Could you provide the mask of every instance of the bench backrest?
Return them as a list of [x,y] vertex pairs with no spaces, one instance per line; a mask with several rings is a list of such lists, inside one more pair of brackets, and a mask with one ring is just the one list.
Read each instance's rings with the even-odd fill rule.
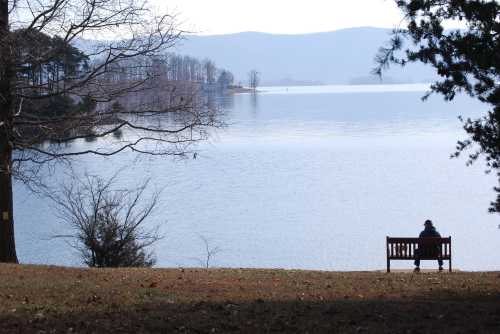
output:
[[418,253],[420,259],[438,259],[438,258],[446,260],[451,258],[451,237],[443,238],[436,237],[416,238],[403,238],[387,237],[387,259],[393,259],[410,260],[416,258],[416,250],[420,248],[419,255]]

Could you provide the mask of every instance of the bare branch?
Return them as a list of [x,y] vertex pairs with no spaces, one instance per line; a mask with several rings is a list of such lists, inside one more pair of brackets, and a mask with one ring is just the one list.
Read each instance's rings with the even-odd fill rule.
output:
[[145,181],[134,189],[120,189],[115,187],[119,172],[107,180],[91,175],[87,175],[82,179],[73,174],[68,182],[62,185],[59,192],[50,191],[45,194],[51,198],[59,213],[60,219],[71,229],[72,233],[55,235],[54,237],[74,240],[73,245],[80,253],[87,266],[96,267],[151,266],[155,263],[152,254],[146,250],[161,238],[158,225],[145,230],[145,223],[159,203],[160,192],[156,191],[145,202],[144,197],[148,188],[149,180]]

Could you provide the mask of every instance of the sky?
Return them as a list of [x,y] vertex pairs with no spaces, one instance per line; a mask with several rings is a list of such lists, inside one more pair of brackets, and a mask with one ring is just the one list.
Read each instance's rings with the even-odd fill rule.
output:
[[291,34],[321,32],[353,27],[367,26],[393,28],[399,25],[402,19],[401,13],[397,8],[393,0],[243,0],[153,0],[160,8],[177,13],[183,28],[192,32],[208,35],[234,33],[246,31],[254,31],[272,33]]

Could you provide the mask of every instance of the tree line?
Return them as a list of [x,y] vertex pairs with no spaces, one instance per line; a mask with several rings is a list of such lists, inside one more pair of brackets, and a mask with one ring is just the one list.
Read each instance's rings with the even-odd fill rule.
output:
[[235,80],[233,74],[228,70],[217,68],[216,64],[211,59],[205,59],[201,61],[199,59],[189,56],[184,56],[171,53],[166,56],[163,72],[165,73],[167,80],[178,81],[186,81],[200,83],[210,87],[216,86],[219,89],[226,89],[233,85]]
[[[138,82],[152,76],[158,81],[169,82],[173,84],[178,83],[189,83],[196,84],[205,91],[216,90],[224,90],[230,88],[234,85],[234,75],[226,69],[218,68],[213,60],[207,59],[201,60],[194,57],[172,53],[166,53],[153,58],[146,58],[138,57],[132,60],[125,60],[115,64],[107,70],[107,74],[101,79],[116,83],[123,82]],[[101,62],[98,59],[96,63]]]
[[[156,108],[166,105],[176,104],[178,99],[191,98],[197,94],[216,91],[222,92],[234,86],[234,75],[229,71],[217,67],[211,59],[200,60],[196,58],[167,52],[159,54],[154,57],[140,56],[124,59],[109,64],[106,59],[93,49],[87,54],[58,36],[50,36],[43,32],[31,29],[20,29],[13,32],[14,59],[16,66],[16,81],[24,96],[20,98],[18,110],[24,113],[48,118],[89,112],[98,106],[102,109],[111,104],[111,111],[117,111],[121,108],[134,108],[139,100],[143,105],[148,99],[156,102]],[[29,146],[49,140],[56,142],[64,140],[71,134],[75,136],[77,131],[91,136],[95,132],[88,126],[55,130],[51,128],[47,131],[36,123],[25,122],[17,127],[18,141],[23,142],[23,146]],[[106,64],[105,72],[95,79],[94,87],[87,85],[68,91],[67,86],[79,81],[85,74],[102,66]],[[113,94],[102,96],[99,91],[103,87],[112,88]],[[103,123],[111,123],[113,119],[103,119]],[[128,94],[121,94],[123,89]]]
[[[17,81],[23,84],[21,89],[33,96],[59,95],[60,91],[65,93],[67,85],[92,69],[102,66],[106,59],[91,49],[88,55],[58,36],[50,36],[40,31],[25,29],[13,31]],[[105,74],[98,79],[103,82],[118,84],[120,82],[135,82],[139,83],[151,77],[161,80],[172,82],[189,82],[201,85],[204,90],[224,90],[234,85],[234,76],[230,71],[218,68],[212,60],[208,59],[200,60],[193,57],[166,52],[153,58],[140,56],[129,59],[125,59],[107,65]],[[87,87],[79,92],[84,93]]]

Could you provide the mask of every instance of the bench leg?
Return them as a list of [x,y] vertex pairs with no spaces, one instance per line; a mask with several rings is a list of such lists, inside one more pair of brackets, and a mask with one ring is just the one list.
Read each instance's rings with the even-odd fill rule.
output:
[[387,259],[387,273],[390,273],[390,259]]
[[449,264],[449,272],[452,272],[452,261],[450,257]]

